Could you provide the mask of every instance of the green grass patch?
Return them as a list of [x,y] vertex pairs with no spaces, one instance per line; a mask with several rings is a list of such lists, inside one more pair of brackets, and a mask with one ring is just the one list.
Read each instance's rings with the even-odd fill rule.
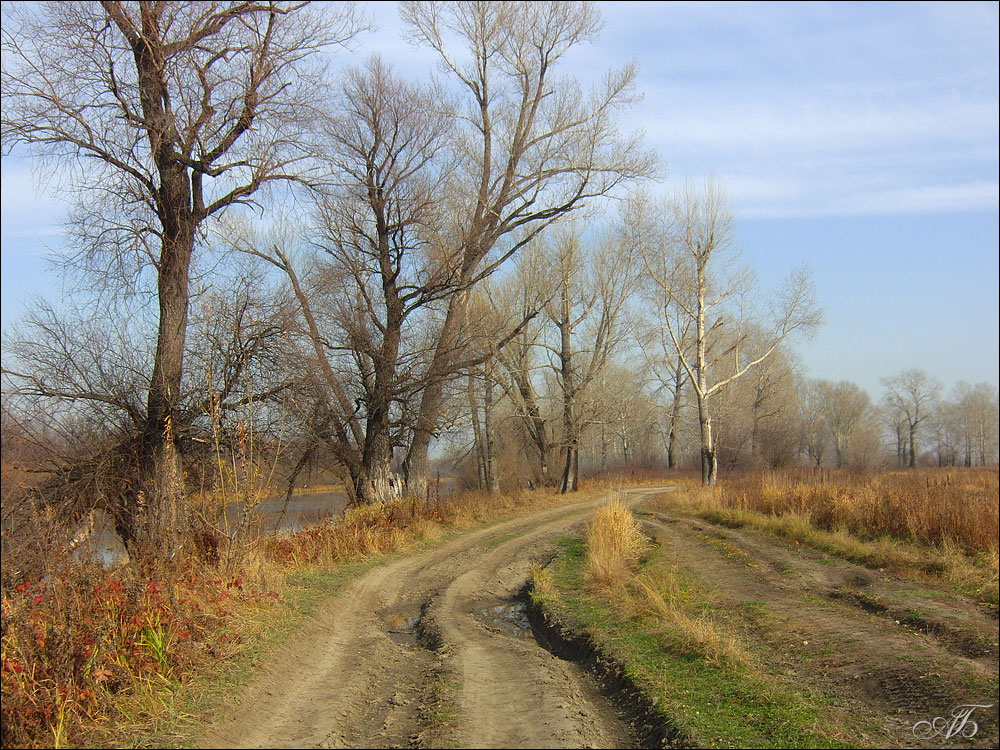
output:
[[[555,611],[575,629],[586,631],[611,656],[621,662],[633,682],[653,699],[659,712],[698,747],[848,747],[856,737],[845,731],[839,720],[825,714],[823,698],[786,684],[751,663],[714,663],[697,652],[677,647],[685,639],[649,614],[623,618],[623,608],[589,593],[584,586],[585,548],[583,538],[561,538],[562,556],[540,577],[546,580],[533,594],[540,605]],[[653,551],[638,572],[655,580],[661,568],[670,564],[661,548]],[[682,584],[686,608],[694,617],[706,611],[696,586]]]
[[492,549],[497,547],[524,534],[528,530],[525,530],[520,532],[503,535],[495,539],[491,540],[488,546]]

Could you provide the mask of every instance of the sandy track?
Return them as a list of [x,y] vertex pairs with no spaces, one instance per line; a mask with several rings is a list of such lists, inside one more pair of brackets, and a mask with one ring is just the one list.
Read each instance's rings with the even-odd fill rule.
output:
[[[554,540],[580,525],[606,497],[531,514],[484,529],[462,534],[441,545],[370,570],[329,601],[297,637],[291,638],[269,668],[258,676],[226,713],[208,727],[199,740],[204,747],[417,747],[456,743],[477,747],[626,747],[635,744],[632,734],[577,666],[551,655],[518,627],[518,612],[509,605],[525,583],[531,562],[547,560],[554,553]],[[630,490],[630,502],[638,501],[655,490]]]

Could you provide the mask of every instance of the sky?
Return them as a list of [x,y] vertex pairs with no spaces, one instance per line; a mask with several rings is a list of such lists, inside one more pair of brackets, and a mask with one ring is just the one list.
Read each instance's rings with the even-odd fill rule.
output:
[[[877,398],[882,390],[879,379],[908,368],[922,368],[949,387],[958,381],[998,383],[998,282],[999,204],[998,3],[697,3],[599,2],[605,25],[598,41],[569,53],[561,73],[596,84],[608,69],[636,60],[643,100],[621,119],[622,129],[643,131],[646,144],[660,153],[667,175],[650,189],[667,195],[685,180],[713,179],[725,187],[737,208],[737,242],[766,290],[803,263],[811,270],[826,322],[813,340],[795,345],[808,377],[854,380]],[[66,203],[44,188],[49,179],[23,158],[7,157],[2,161],[2,326],[7,332],[32,295],[59,296],[62,282],[48,267],[46,255],[59,248]],[[404,41],[394,3],[360,3],[379,29],[360,38],[354,51],[339,56],[339,63],[359,62],[376,51],[401,74],[423,80],[436,68],[433,55]]]

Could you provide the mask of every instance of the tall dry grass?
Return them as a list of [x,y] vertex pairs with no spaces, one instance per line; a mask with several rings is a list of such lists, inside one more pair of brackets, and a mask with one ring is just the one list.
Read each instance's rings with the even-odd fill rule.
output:
[[688,593],[684,591],[675,569],[663,555],[639,573],[638,569],[643,558],[651,549],[651,542],[642,534],[642,526],[620,498],[596,510],[585,537],[584,580],[587,587],[610,601],[616,608],[631,618],[645,621],[659,637],[664,639],[675,653],[700,655],[710,662],[734,665],[749,663],[749,658],[734,635],[725,631],[707,614],[694,614],[688,610]]
[[671,502],[686,504],[707,519],[729,525],[745,526],[815,547],[867,566],[888,569],[899,575],[950,586],[995,609],[1000,601],[1000,550],[998,546],[998,472],[996,468],[963,468],[955,469],[925,469],[871,473],[809,469],[781,470],[730,478],[709,489],[688,482]]
[[586,536],[585,580],[592,588],[609,592],[620,591],[630,577],[649,546],[649,542],[642,534],[641,526],[630,510],[620,498],[597,509],[587,529]]
[[926,469],[877,473],[862,473],[802,470],[771,471],[730,479],[718,486],[715,500],[724,507],[760,512],[774,516],[797,515],[807,518],[812,526],[831,531],[843,530],[864,538],[887,536],[901,540],[961,549],[972,555],[997,550],[1000,512],[998,508],[998,470],[993,469]]

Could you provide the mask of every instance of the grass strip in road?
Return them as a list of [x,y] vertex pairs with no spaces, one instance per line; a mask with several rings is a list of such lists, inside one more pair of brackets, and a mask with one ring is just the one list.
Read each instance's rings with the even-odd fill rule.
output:
[[[533,593],[535,603],[577,632],[587,633],[594,644],[606,655],[624,666],[625,673],[654,703],[663,716],[692,746],[757,748],[798,747],[849,747],[859,738],[832,712],[825,712],[822,698],[770,675],[727,634],[711,622],[695,585],[679,579],[661,549],[654,547],[629,580],[613,594],[605,588],[598,593],[586,582],[587,554],[583,538],[565,538],[560,541],[564,553],[545,571],[535,571]],[[650,605],[650,594],[664,603]]]

